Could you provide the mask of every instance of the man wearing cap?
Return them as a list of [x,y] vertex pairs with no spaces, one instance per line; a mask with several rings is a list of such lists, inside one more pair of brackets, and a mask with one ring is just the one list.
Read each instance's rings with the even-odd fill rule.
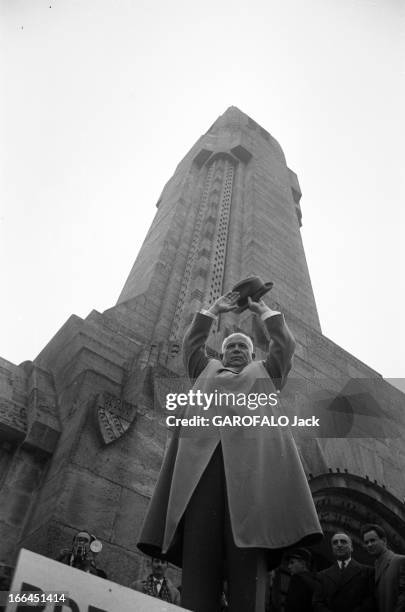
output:
[[310,571],[311,567],[312,555],[306,548],[294,548],[286,554],[288,560],[287,565],[288,570],[291,576],[285,603],[285,612],[312,612],[312,600],[315,589],[318,582],[315,575]]
[[[292,435],[288,429],[265,427],[216,427],[179,428],[174,437],[164,462],[138,545],[145,552],[165,553],[170,560],[183,567],[182,584],[182,605],[197,612],[216,612],[219,608],[225,558],[229,592],[229,608],[231,612],[253,612],[264,608],[266,575],[267,569],[278,565],[284,548],[318,541],[322,534],[308,485]],[[244,395],[253,393],[276,397],[285,384],[291,366],[295,343],[281,313],[272,310],[260,299],[254,302],[248,295],[246,305],[252,313],[261,318],[270,338],[269,352],[265,361],[256,361],[251,340],[244,334],[233,334],[224,340],[221,359],[207,359],[205,345],[213,322],[219,314],[232,311],[240,312],[240,294],[234,291],[222,296],[208,309],[196,314],[183,342],[184,364],[191,380],[197,379],[193,389],[208,395],[218,391]],[[219,415],[236,416],[252,414],[251,410],[234,404],[212,406],[201,413],[209,420]],[[254,412],[260,417],[271,416],[276,408],[272,405],[258,405]],[[197,408],[190,405],[185,412],[185,418],[197,414]]]
[[313,612],[376,612],[377,608],[374,596],[374,573],[372,568],[361,564],[352,558],[353,548],[352,541],[349,535],[343,532],[339,532],[332,535],[331,542],[332,552],[336,562],[330,567],[318,573],[319,584],[316,588],[313,600]]

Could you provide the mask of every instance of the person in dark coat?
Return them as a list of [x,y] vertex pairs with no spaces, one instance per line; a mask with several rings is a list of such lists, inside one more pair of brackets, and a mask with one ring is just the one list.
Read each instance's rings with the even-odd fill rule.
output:
[[365,547],[367,551],[375,560],[375,572],[376,594],[379,612],[405,612],[405,556],[396,554],[387,548],[387,539],[385,531],[381,526],[374,524],[367,524],[362,527],[361,531]]
[[[183,566],[182,585],[182,605],[197,612],[218,611],[223,577],[223,561],[226,556],[226,574],[229,585],[229,607],[232,612],[250,612],[264,607],[267,563],[274,552],[273,564],[278,565],[283,551],[290,546],[318,541],[322,538],[322,532],[307,481],[293,437],[287,428],[265,426],[251,427],[198,427],[190,433],[190,428],[181,427],[173,438],[163,464],[157,485],[140,536],[138,546],[143,552],[154,556],[164,553],[170,561]],[[281,313],[272,310],[262,301],[248,300],[248,309],[262,319],[271,340],[266,361],[255,361],[252,340],[244,334],[233,334],[224,340],[222,360],[207,359],[205,345],[211,326],[218,314],[236,309],[238,294],[230,293],[216,301],[209,310],[196,314],[184,341],[184,360],[190,379],[197,379],[193,390],[209,394],[215,390],[247,396],[252,394],[277,397],[277,391],[285,385],[291,365],[295,343]],[[215,405],[208,411],[200,411],[190,404],[182,416],[185,420],[199,414],[207,418],[252,415],[251,409],[242,409],[235,402],[224,406]],[[268,404],[256,407],[254,416],[270,418],[275,409]]]
[[317,576],[319,581],[313,599],[313,612],[377,612],[374,594],[374,572],[372,568],[361,564],[352,558],[353,547],[350,536],[342,532],[334,534],[331,539],[332,551],[336,562],[330,567],[320,572]]
[[306,548],[294,548],[287,555],[287,567],[291,577],[285,603],[285,612],[312,612],[312,600],[318,581],[315,575],[311,570],[312,555]]
[[96,556],[92,548],[92,547],[96,542],[100,548],[102,547],[101,542],[93,535],[86,531],[80,531],[74,536],[71,549],[62,549],[57,557],[57,561],[86,572],[98,576],[107,580],[107,575],[105,571],[96,566]]

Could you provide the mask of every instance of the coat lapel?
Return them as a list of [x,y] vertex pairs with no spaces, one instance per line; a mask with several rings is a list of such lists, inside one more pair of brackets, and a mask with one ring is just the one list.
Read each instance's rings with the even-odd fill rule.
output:
[[352,559],[347,567],[342,571],[338,570],[341,571],[341,578],[340,585],[344,584],[348,582],[356,575],[361,571],[361,566],[353,559]]
[[343,585],[350,581],[361,569],[360,565],[353,559],[352,559],[347,567],[343,570],[340,569],[337,562],[327,570],[327,574],[334,584],[335,588],[335,591]]
[[341,583],[341,571],[337,563],[335,563],[335,564],[326,570],[325,573],[326,574],[333,584],[332,591],[331,589],[330,595],[333,596],[338,589]]

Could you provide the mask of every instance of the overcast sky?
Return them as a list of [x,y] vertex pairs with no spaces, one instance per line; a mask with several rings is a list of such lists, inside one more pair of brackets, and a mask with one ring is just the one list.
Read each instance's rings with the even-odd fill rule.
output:
[[93,308],[102,311],[114,305],[156,211],[155,204],[164,185],[191,146],[229,106],[236,105],[271,133],[282,146],[290,168],[297,172],[302,190],[303,239],[324,335],[388,378],[404,377],[404,164],[405,3],[401,0],[209,0],[199,3],[183,0],[1,0],[1,15],[1,220],[2,299],[0,309],[0,355],[16,364],[35,357],[72,313],[85,317]]

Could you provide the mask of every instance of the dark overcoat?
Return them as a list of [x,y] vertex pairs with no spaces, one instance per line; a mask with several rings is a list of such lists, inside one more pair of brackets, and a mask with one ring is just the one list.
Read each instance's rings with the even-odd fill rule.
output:
[[376,589],[379,612],[405,612],[405,556],[396,554],[387,549],[380,562],[376,562],[376,573],[375,577],[376,583]]
[[374,573],[373,568],[363,565],[352,559],[347,567],[342,571],[336,563],[329,568],[322,571],[317,575],[318,582],[313,599],[313,608],[314,612],[377,612],[376,603],[374,596]]
[[317,585],[318,581],[315,575],[308,571],[296,574],[291,577],[285,603],[285,612],[312,612],[312,601],[314,592]]
[[[250,427],[240,426],[180,427],[171,441],[144,524],[138,545],[142,551],[156,556],[162,554],[175,564],[181,565],[182,518],[193,493],[218,444],[221,444],[230,517],[235,542],[238,547],[255,547],[276,550],[299,544],[307,544],[320,540],[322,533],[308,484],[290,428],[257,425]],[[203,351],[213,318],[198,313],[184,341],[184,355],[190,378],[199,376],[193,389],[206,393],[218,391],[232,393],[276,395],[275,381],[280,390],[285,383],[291,364],[294,342],[282,315],[276,315],[266,319],[265,324],[271,338],[269,355],[265,361],[253,361],[240,372],[236,372],[214,359],[209,360]],[[199,413],[212,421],[213,416],[240,416],[277,417],[284,412],[279,402],[275,408],[267,405],[250,410],[235,404],[209,406],[209,410],[199,412],[195,406],[189,406],[183,415],[186,419]]]

